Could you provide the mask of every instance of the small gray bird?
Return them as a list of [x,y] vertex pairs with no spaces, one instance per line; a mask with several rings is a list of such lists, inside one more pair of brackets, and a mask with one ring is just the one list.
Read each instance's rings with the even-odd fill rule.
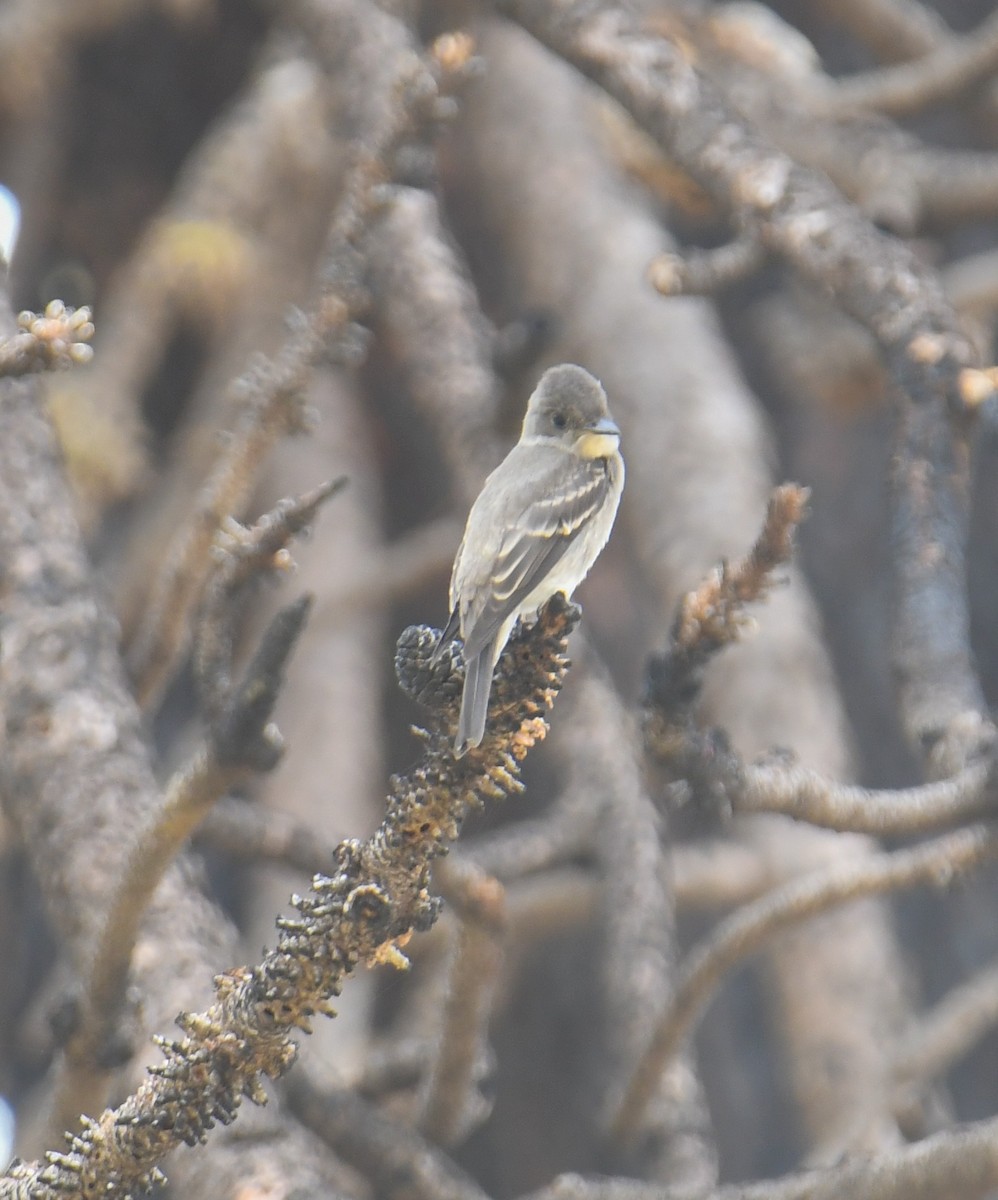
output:
[[481,742],[484,734],[494,667],[518,618],[531,616],[558,591],[570,597],[589,571],[610,536],[624,482],[624,464],[619,452],[620,430],[609,415],[606,394],[598,381],[580,366],[565,364],[547,370],[529,400],[519,441],[487,479],[471,509],[454,564],[450,586],[451,614],[436,653],[459,633],[463,641],[466,671],[455,750],[458,757]]

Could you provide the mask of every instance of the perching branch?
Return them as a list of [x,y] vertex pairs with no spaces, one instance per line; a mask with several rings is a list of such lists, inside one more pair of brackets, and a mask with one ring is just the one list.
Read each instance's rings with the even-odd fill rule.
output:
[[315,1014],[332,1015],[331,999],[360,962],[404,965],[401,948],[413,933],[431,926],[439,907],[428,891],[430,863],[456,838],[468,807],[519,789],[519,762],[546,731],[544,716],[564,677],[566,639],[579,613],[556,596],[532,628],[514,634],[497,670],[489,732],[481,746],[458,761],[451,751],[462,681],[453,646],[434,663],[430,661],[439,633],[422,627],[406,630],[398,644],[397,671],[401,685],[418,703],[431,708],[423,759],[409,774],[394,777],[385,821],[367,842],[347,841],[339,846],[332,876],[316,876],[308,894],[292,898],[299,917],[280,920],[278,946],[255,967],[238,968],[215,978],[216,1000],[206,1012],[180,1015],[181,1039],[158,1038],[165,1057],[135,1094],[70,1137],[68,1153],[49,1153],[46,1163],[18,1164],[0,1183],[0,1197],[55,1197],[67,1186],[86,1198],[105,1194],[112,1183],[126,1194],[158,1178],[158,1162],[174,1145],[199,1143],[216,1123],[231,1123],[244,1096],[263,1104],[262,1076],[277,1078],[288,1070],[297,1056],[292,1030],[308,1031]]

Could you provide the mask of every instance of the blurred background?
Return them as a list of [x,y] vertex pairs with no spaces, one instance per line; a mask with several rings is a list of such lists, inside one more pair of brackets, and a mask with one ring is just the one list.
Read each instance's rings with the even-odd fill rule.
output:
[[[279,606],[306,589],[317,599],[276,716],[289,747],[282,765],[236,800],[308,826],[320,846],[369,833],[380,820],[387,776],[416,759],[415,710],[396,689],[394,642],[408,623],[444,624],[450,564],[476,487],[515,437],[528,394],[546,365],[578,361],[602,379],[621,430],[629,481],[613,539],[580,593],[587,649],[628,722],[638,710],[646,656],[664,645],[677,600],[717,562],[749,550],[774,483],[792,479],[812,490],[797,563],[757,616],[757,632],[711,667],[703,710],[749,757],[779,745],[825,773],[882,788],[918,782],[918,765],[899,732],[890,667],[891,610],[887,505],[893,411],[871,337],[778,262],[763,262],[708,298],[657,295],[647,273],[657,254],[721,246],[733,237],[725,215],[604,96],[517,27],[459,0],[385,3],[227,0],[0,0],[0,182],[18,198],[22,221],[9,281],[15,308],[41,310],[51,298],[94,308],[94,362],[43,381],[98,582],[121,622],[123,655],[141,696],[156,770],[164,781],[185,759],[201,730],[183,652],[158,679],[149,675],[149,625],[173,540],[196,520],[205,487],[255,397],[254,373],[293,338],[296,319],[342,283],[329,241],[366,153],[393,189],[361,211],[350,344],[320,357],[307,377],[304,414],[272,421],[233,514],[245,520],[332,477],[350,478],[294,552],[298,570],[253,591],[239,632],[249,643]],[[790,934],[763,963],[728,980],[700,1028],[690,1060],[702,1156],[718,1155],[721,1179],[762,1178],[998,1110],[998,1036],[991,1032],[904,1105],[889,1086],[901,1037],[926,1009],[998,956],[995,874],[984,870],[949,890],[857,905]],[[643,3],[644,20],[678,40],[753,125],[803,163],[824,172],[890,236],[903,238],[936,273],[988,362],[993,361],[998,287],[998,67],[896,113],[826,104],[837,81],[939,51],[993,16],[990,2],[798,3]],[[503,964],[496,974],[480,1108],[450,1151],[491,1196],[518,1196],[560,1173],[601,1167],[593,1148],[607,1043],[608,879],[621,865],[599,826],[539,869],[509,870]],[[715,825],[681,814],[669,827],[649,816],[656,878],[672,882],[662,902],[670,962],[732,906],[800,870],[871,852],[864,839],[797,828],[775,817]],[[0,1091],[23,1114],[40,1102],[57,1041],[49,1016],[69,981],[20,847],[6,837],[0,910]],[[304,1052],[316,1068],[346,1086],[437,1016],[453,915],[412,948],[413,973],[363,972]],[[998,427],[985,411],[976,441],[969,584],[975,652],[987,697],[998,695]],[[273,940],[273,919],[306,877],[287,864],[237,861],[220,840],[195,847],[205,888],[238,927],[246,962]],[[568,730],[585,700],[574,674],[552,715],[553,737],[528,762],[526,794],[469,822],[468,846],[571,802],[577,751]],[[461,59],[442,100],[383,155],[382,128],[407,110],[396,79],[433,46],[436,64]],[[746,877],[719,881],[690,851],[704,845],[737,852]],[[379,1098],[404,1121],[419,1087],[411,1079]],[[474,43],[440,42],[458,30]]]

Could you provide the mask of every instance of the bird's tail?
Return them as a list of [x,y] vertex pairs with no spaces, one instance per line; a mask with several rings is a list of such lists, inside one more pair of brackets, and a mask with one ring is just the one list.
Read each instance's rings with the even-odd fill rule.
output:
[[465,664],[465,679],[455,747],[455,756],[460,757],[471,747],[479,745],[484,735],[495,660],[495,641],[491,640]]

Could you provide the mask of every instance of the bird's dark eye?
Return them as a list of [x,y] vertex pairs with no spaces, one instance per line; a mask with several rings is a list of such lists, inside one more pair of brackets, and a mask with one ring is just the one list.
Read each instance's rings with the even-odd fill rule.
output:
[[558,412],[553,415],[552,422],[556,429],[563,430],[567,425],[567,418],[564,413]]

